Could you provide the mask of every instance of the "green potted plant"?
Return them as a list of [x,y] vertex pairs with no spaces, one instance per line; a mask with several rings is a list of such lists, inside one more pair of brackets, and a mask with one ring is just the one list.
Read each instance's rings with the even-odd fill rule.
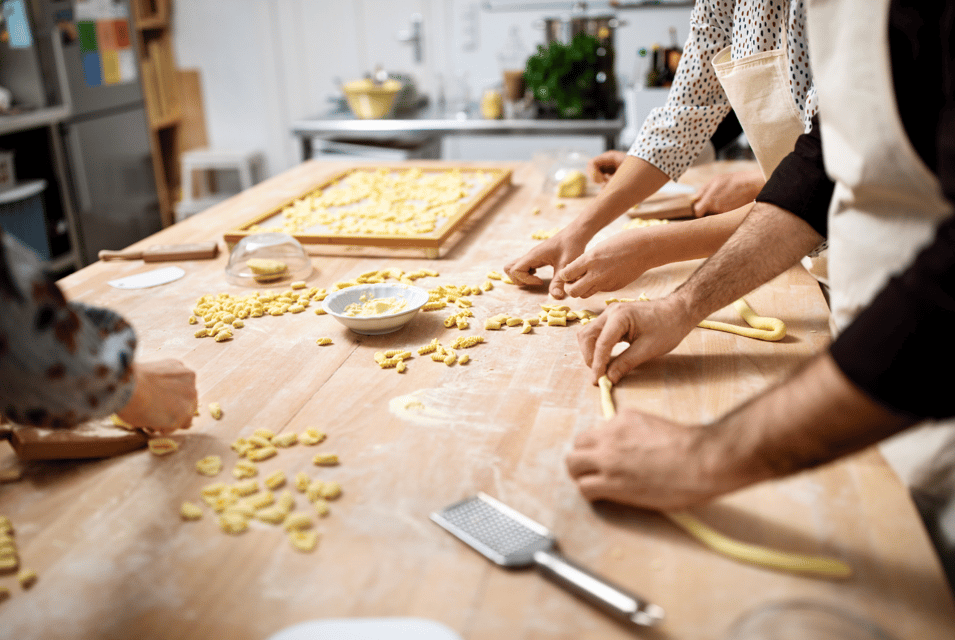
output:
[[[613,88],[612,53],[609,46],[593,36],[580,32],[567,44],[555,40],[546,46],[539,44],[537,53],[528,59],[525,71],[525,82],[543,111],[543,115],[553,114],[561,118],[593,118],[599,115],[613,117],[616,112],[616,96]],[[606,68],[608,60],[611,66],[608,73]]]

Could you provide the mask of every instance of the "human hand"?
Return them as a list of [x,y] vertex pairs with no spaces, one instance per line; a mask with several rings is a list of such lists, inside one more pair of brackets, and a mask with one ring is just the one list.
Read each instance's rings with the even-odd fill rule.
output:
[[592,181],[596,184],[601,185],[606,183],[615,173],[618,168],[626,158],[627,154],[624,152],[616,150],[609,150],[593,158],[588,161],[588,173]]
[[535,274],[536,269],[545,266],[553,266],[553,274],[549,287],[549,294],[556,299],[565,298],[564,283],[559,273],[565,266],[583,253],[588,240],[572,229],[567,227],[552,237],[540,243],[520,258],[505,265],[504,270],[516,284],[536,286],[545,282]]
[[582,254],[561,270],[559,275],[564,284],[564,291],[572,297],[585,298],[601,291],[615,291],[624,287],[638,278],[649,267],[645,262],[642,241],[646,235],[643,229],[634,229],[619,233]]
[[195,381],[196,377],[193,371],[177,360],[166,359],[156,361],[135,363],[136,386],[129,402],[116,414],[122,419],[133,426],[160,433],[167,433],[179,429],[189,427],[198,405],[198,397]]
[[753,201],[765,184],[765,180],[760,170],[737,172],[718,175],[711,179],[701,190],[691,208],[695,217],[702,217],[706,215],[724,213],[736,209]]
[[[614,385],[628,372],[645,361],[668,352],[675,348],[696,325],[689,311],[674,295],[654,301],[612,304],[599,316],[577,332],[577,339],[585,364],[592,370],[592,381],[595,385],[602,375],[606,375]],[[611,360],[611,352],[618,342],[626,342],[630,345],[622,352]]]
[[579,434],[575,439],[574,447],[565,460],[569,473],[587,501],[607,500],[639,507],[660,510],[679,509],[706,501],[728,489],[715,482],[716,475],[707,468],[707,463],[720,462],[719,456],[707,455],[714,429],[709,427],[688,427],[666,419],[625,409],[612,419]]

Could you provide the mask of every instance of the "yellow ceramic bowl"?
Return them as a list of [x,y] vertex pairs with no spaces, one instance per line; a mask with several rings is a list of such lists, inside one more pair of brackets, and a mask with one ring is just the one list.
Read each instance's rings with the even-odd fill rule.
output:
[[387,117],[392,111],[397,95],[402,87],[401,83],[392,79],[387,80],[379,85],[368,79],[363,79],[350,82],[344,85],[344,90],[348,104],[355,116],[361,119],[377,119]]

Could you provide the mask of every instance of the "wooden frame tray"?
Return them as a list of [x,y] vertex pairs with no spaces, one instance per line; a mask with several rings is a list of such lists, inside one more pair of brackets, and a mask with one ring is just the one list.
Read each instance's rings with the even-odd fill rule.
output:
[[[378,247],[390,249],[423,249],[428,258],[437,258],[444,243],[494,194],[510,184],[512,171],[504,168],[455,165],[427,166],[373,166],[354,166],[333,176],[278,206],[257,216],[237,229],[224,233],[224,238],[230,248],[246,236],[265,231],[278,231],[290,234],[304,245],[347,245],[353,247]],[[320,222],[302,229],[292,230],[281,228],[286,211],[297,206],[305,208],[304,199],[323,197],[342,185],[351,177],[361,173],[372,174],[377,172],[395,179],[411,171],[411,176],[434,177],[455,172],[462,174],[467,190],[466,196],[447,207],[456,206],[456,211],[438,217],[433,230],[423,233],[340,233]],[[369,206],[365,199],[328,209],[333,215],[338,212],[346,213],[361,206]]]

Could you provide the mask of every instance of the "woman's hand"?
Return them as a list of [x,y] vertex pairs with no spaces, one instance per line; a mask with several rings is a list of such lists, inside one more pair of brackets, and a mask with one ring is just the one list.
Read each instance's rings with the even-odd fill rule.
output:
[[609,150],[595,157],[588,161],[588,172],[592,181],[596,184],[601,185],[609,181],[619,167],[628,156],[625,152],[614,150]]
[[138,362],[134,364],[136,384],[132,397],[125,407],[116,413],[119,417],[131,425],[153,432],[166,433],[189,427],[198,405],[198,397],[195,380],[195,373],[177,360],[167,359],[142,363]]
[[564,267],[582,254],[589,240],[569,227],[567,227],[552,237],[540,243],[520,258],[505,265],[504,270],[514,282],[523,285],[539,286],[545,282],[534,273],[537,269],[546,266],[553,267],[553,275],[549,287],[549,294],[556,299],[565,298],[564,282],[560,274]]
[[621,232],[588,250],[562,269],[558,275],[564,284],[564,291],[572,297],[585,298],[602,291],[616,291],[628,285],[653,266],[646,263],[643,241],[648,237],[644,229],[634,229]]
[[765,184],[765,180],[760,170],[729,173],[715,176],[702,188],[692,206],[693,215],[697,217],[728,212],[743,206],[753,201]]

